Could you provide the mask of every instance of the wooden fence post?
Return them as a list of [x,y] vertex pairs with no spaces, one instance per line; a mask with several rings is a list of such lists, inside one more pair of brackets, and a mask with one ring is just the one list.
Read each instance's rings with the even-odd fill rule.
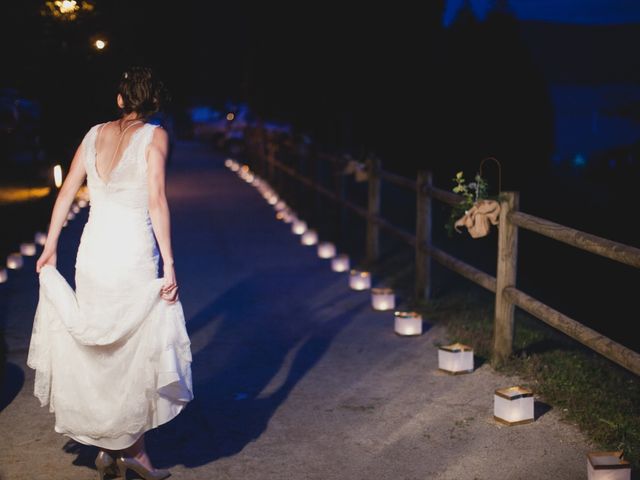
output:
[[[317,151],[314,150],[312,156],[311,161],[311,165],[312,171],[309,176],[316,186],[322,186],[321,163]],[[314,192],[314,214],[317,222],[320,222],[322,215],[322,202],[319,191],[315,188],[313,188]]]
[[261,170],[260,175],[266,178],[267,161],[266,160],[266,147],[264,142],[262,138],[260,138],[257,145],[256,154],[259,160],[261,166]]
[[266,178],[268,165],[267,166],[265,133],[263,127],[258,127],[256,130],[256,154],[260,168],[259,173],[261,176]]
[[268,169],[268,182],[273,185],[274,175],[274,169],[275,171],[273,160],[275,160],[276,148],[275,143],[271,140],[269,140],[266,147],[267,152],[266,156]]
[[[379,158],[375,157],[367,159],[368,187],[368,216],[378,216],[380,212],[380,187],[381,183],[379,174],[381,165]],[[379,226],[375,220],[370,217],[367,218],[366,235],[366,263],[370,265],[376,262],[379,256]]]
[[431,293],[431,259],[432,211],[431,196],[429,190],[432,186],[433,181],[432,172],[422,171],[418,172],[416,187],[416,197],[417,201],[416,208],[416,236],[415,259],[416,264],[415,269],[415,294],[416,300],[429,300]]
[[504,362],[512,353],[514,330],[514,304],[506,298],[504,291],[506,287],[515,287],[517,270],[518,240],[518,227],[508,220],[509,213],[519,209],[519,192],[503,192],[504,199],[501,203],[501,209],[498,228],[498,244],[494,325],[493,349],[491,362],[494,367]]
[[335,203],[336,233],[336,237],[342,248],[345,239],[346,211],[344,204],[346,197],[346,181],[344,172],[337,162],[333,162],[332,168],[334,177],[334,185],[335,193],[338,199]]

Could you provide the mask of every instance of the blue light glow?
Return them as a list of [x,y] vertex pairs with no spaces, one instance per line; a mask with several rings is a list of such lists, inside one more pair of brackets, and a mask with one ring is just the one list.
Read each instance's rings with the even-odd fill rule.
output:
[[517,19],[525,21],[543,21],[557,23],[597,25],[640,23],[640,2],[636,0],[511,0],[500,2],[493,0],[447,0],[443,17],[443,24],[448,27],[452,24],[463,5],[470,5],[475,16],[481,21],[485,19],[488,13],[494,9],[497,3],[507,6],[510,11]]

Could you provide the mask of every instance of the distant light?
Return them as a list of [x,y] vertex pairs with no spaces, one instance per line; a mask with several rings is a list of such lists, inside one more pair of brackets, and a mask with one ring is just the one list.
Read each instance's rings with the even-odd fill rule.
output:
[[60,188],[62,184],[62,167],[59,165],[55,165],[54,168],[54,178],[55,184],[57,188]]
[[226,115],[226,119],[229,121],[230,121],[234,120],[235,116],[236,115],[232,112],[230,112]]
[[576,154],[573,161],[574,166],[578,167],[582,167],[586,165],[587,162],[585,157],[581,154]]
[[94,44],[97,49],[100,50],[104,49],[106,46],[106,41],[102,40],[103,39],[99,39],[95,41],[95,44]]
[[56,1],[55,3],[56,5],[59,9],[62,14],[66,14],[71,13],[80,8],[75,0],[66,0],[62,1]]
[[4,203],[9,203],[22,202],[47,196],[50,192],[50,187],[2,187],[0,190],[0,205]]
[[65,21],[74,21],[78,19],[79,15],[89,13],[95,10],[95,6],[90,1],[86,0],[77,1],[75,0],[48,0],[44,2],[45,8],[41,10],[41,15],[48,15],[58,20]]

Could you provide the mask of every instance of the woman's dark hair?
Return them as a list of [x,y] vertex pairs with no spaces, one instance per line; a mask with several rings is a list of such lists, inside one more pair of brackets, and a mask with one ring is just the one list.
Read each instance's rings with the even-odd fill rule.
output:
[[134,112],[144,118],[148,118],[158,112],[169,99],[169,95],[162,81],[156,78],[155,74],[151,68],[143,66],[132,66],[122,73],[118,88],[118,93],[122,96],[124,104],[121,110],[126,114]]

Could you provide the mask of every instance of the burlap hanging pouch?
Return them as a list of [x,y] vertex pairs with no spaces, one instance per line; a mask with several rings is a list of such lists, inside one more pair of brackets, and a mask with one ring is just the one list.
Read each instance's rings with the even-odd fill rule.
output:
[[456,221],[454,225],[455,230],[460,233],[459,227],[466,227],[472,238],[479,238],[488,235],[491,225],[498,225],[500,210],[500,204],[494,200],[480,200],[474,204],[472,208],[465,212],[465,215]]

